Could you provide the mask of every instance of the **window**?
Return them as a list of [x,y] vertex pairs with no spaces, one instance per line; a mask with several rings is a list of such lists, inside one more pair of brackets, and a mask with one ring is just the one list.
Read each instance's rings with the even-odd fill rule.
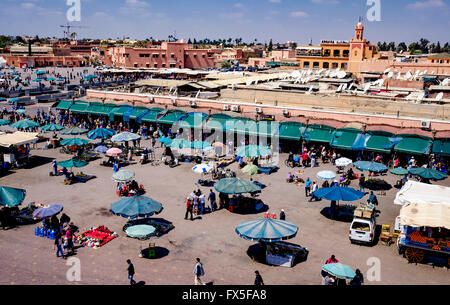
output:
[[163,53],[162,56],[162,58],[165,58],[166,56],[167,55]]
[[206,58],[206,54],[202,54],[202,58]]
[[194,54],[193,57],[196,58],[197,58],[197,54]]
[[323,68],[325,69],[329,69],[329,63],[328,62],[324,62],[323,64]]
[[165,62],[164,64],[163,62],[162,67],[165,68],[166,66]]
[[333,56],[336,57],[340,57],[340,50],[334,50],[333,52]]
[[331,50],[330,49],[326,49],[324,53],[324,56],[328,56],[327,57],[331,55]]
[[134,67],[137,68],[138,66],[138,64],[134,64]]
[[343,53],[343,57],[349,57],[349,50],[344,50]]
[[343,69],[347,69],[347,63],[341,63],[341,68]]
[[332,63],[332,69],[336,69],[340,66],[339,65],[338,63]]
[[159,56],[159,54],[155,53],[151,56],[154,58],[158,58]]
[[434,63],[434,60],[431,60],[432,63]]
[[150,66],[150,64],[148,62],[146,65],[146,68],[149,68]]
[[370,232],[370,225],[368,223],[358,222],[354,222],[352,226],[353,231],[354,230],[361,231]]
[[313,62],[313,68],[318,69],[320,66],[319,62]]
[[158,67],[158,63],[154,63],[154,68],[157,68]]
[[309,61],[305,61],[303,67],[305,68],[309,68],[310,66],[310,62]]

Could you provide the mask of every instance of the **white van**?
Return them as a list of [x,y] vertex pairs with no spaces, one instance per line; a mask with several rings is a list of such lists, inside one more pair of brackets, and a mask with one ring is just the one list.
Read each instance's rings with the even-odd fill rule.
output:
[[372,216],[371,218],[366,218],[354,217],[350,227],[349,234],[349,238],[351,243],[373,244],[375,237],[376,225],[377,227],[376,221],[376,217]]

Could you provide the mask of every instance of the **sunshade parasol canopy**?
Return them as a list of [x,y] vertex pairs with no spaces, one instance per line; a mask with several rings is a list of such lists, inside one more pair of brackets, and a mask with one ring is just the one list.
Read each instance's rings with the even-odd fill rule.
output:
[[112,148],[106,151],[106,155],[113,157],[120,156],[124,153],[123,152],[121,149],[117,148]]
[[214,187],[218,192],[226,194],[237,194],[252,193],[261,191],[261,187],[249,181],[241,179],[235,178],[225,178],[216,183],[215,183]]
[[201,164],[194,166],[192,169],[194,172],[202,174],[205,173],[210,173],[213,169],[213,167],[208,164]]
[[237,148],[235,153],[237,156],[244,157],[252,157],[250,158],[263,157],[270,156],[272,153],[269,147],[253,145],[247,145],[249,146],[245,146],[239,147]]
[[209,147],[211,147],[211,143],[202,141],[196,141],[191,143],[191,148],[196,149],[203,149]]
[[12,207],[20,205],[23,202],[26,195],[26,190],[22,189],[13,188],[4,186],[0,186],[0,205],[8,207]]
[[0,119],[0,126],[6,125],[10,124],[10,120]]
[[321,180],[323,180],[330,181],[335,179],[336,178],[336,174],[334,172],[330,171],[321,171],[317,173],[317,178]]
[[23,114],[27,113],[27,110],[25,109],[19,109],[15,111],[16,113]]
[[98,128],[89,132],[88,131],[87,137],[92,140],[101,139],[105,140],[110,138],[116,134],[116,133],[114,130],[105,128]]
[[30,128],[39,127],[40,125],[40,124],[31,120],[25,119],[27,120],[21,120],[17,122],[10,125],[12,128],[21,129],[26,129]]
[[111,139],[111,141],[115,143],[120,142],[132,141],[137,140],[141,138],[141,136],[133,133],[127,132],[123,132],[113,136]]
[[345,167],[353,163],[354,162],[350,159],[346,158],[342,157],[344,158],[340,158],[336,160],[335,161],[335,165],[339,167]]
[[133,171],[129,170],[120,170],[112,175],[112,179],[116,181],[117,182],[127,182],[133,180],[135,176],[135,174]]
[[80,135],[88,132],[88,130],[83,128],[75,127],[71,127],[73,128],[68,128],[60,132],[60,134],[65,135]]
[[368,171],[377,173],[386,172],[388,169],[385,165],[380,163],[367,161],[359,161],[354,163],[354,164],[356,167],[356,168],[362,171]]
[[74,168],[72,167],[80,168],[85,166],[88,165],[88,162],[81,161],[77,159],[72,159],[60,162],[59,162],[56,164],[64,168]]
[[163,208],[161,203],[157,202],[150,198],[143,196],[135,196],[131,197],[127,197],[120,200],[111,204],[111,212],[116,215],[121,216],[125,218],[132,219],[139,217],[148,217],[154,214],[159,214]]
[[51,205],[48,207],[43,207],[38,209],[33,212],[32,216],[37,219],[41,219],[49,217],[56,215],[62,211],[63,210],[63,206],[61,205]]
[[243,172],[249,175],[253,175],[257,174],[259,170],[258,166],[257,166],[253,164],[250,164],[246,165],[243,169],[242,167],[242,172]]
[[265,218],[243,222],[236,227],[235,232],[241,237],[245,239],[254,241],[275,242],[290,239],[295,237],[298,231],[298,227],[289,222],[270,218]]
[[128,236],[134,238],[139,238],[137,239],[145,238],[153,234],[156,230],[156,228],[150,225],[136,225],[132,226],[129,226],[125,231]]
[[164,144],[169,147],[178,149],[189,148],[191,147],[191,142],[183,139],[168,139]]
[[408,174],[408,170],[404,168],[398,167],[393,169],[389,172],[395,175],[400,175],[398,176],[406,175]]
[[56,124],[48,124],[50,125],[46,125],[42,127],[41,126],[41,131],[45,132],[54,131],[59,131],[64,129],[64,127],[60,125]]
[[409,174],[414,175],[416,175],[426,179],[430,179],[441,180],[446,178],[447,176],[446,174],[432,169],[420,167],[421,168],[412,168],[409,170]]
[[364,197],[365,193],[356,190],[348,187],[344,187],[335,186],[328,188],[322,188],[313,193],[313,195],[317,197],[317,198],[322,198],[333,201],[355,201],[360,199]]
[[65,139],[60,142],[61,145],[66,146],[80,146],[85,145],[89,143],[89,141],[84,139],[78,138],[71,138],[69,139]]
[[332,263],[322,266],[322,270],[340,279],[344,279],[349,280],[353,279],[356,275],[356,274],[351,268],[346,265],[339,263]]
[[94,150],[94,152],[99,153],[105,153],[109,150],[108,147],[104,146],[97,146]]

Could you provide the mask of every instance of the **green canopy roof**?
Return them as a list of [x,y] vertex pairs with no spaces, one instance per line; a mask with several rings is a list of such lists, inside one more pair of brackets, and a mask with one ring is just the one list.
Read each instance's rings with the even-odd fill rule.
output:
[[354,143],[359,134],[361,134],[361,131],[356,129],[339,129],[334,132],[331,140],[330,143],[331,146],[337,148],[351,150]]
[[226,127],[227,121],[232,120],[233,120],[233,118],[225,114],[215,114],[210,116],[206,124],[206,128],[209,130],[213,130],[212,129],[224,132],[226,131]]
[[404,138],[395,146],[394,151],[404,153],[418,155],[427,155],[430,153],[431,143],[431,139],[429,138],[416,135],[399,135],[399,137]]
[[374,131],[369,131],[371,132],[368,132],[371,136],[367,142],[366,146],[366,150],[381,153],[390,153],[392,149],[388,148],[383,148],[389,146],[392,142],[388,139],[394,137],[395,135],[391,133]]
[[159,108],[153,108],[149,110],[149,112],[145,114],[142,118],[142,122],[148,122],[153,123],[157,122],[157,116],[160,112],[164,110],[165,109]]
[[68,110],[72,105],[72,101],[60,101],[58,105],[56,107],[57,110]]
[[130,114],[129,118],[132,119],[139,121],[149,110],[148,108],[142,107],[136,107],[134,111]]
[[233,132],[241,134],[257,134],[258,130],[258,126],[256,121],[249,118],[242,117],[240,118],[234,118],[233,120],[227,121],[226,125],[226,131]]
[[184,114],[185,116],[185,112],[177,110],[172,110],[174,111],[168,111],[163,117],[158,119],[157,122],[161,124],[169,124],[171,125],[178,121]]
[[300,141],[301,138],[305,130],[305,125],[301,123],[295,122],[285,122],[280,124],[280,128],[279,133],[280,139],[285,140],[289,140]]
[[260,137],[264,137],[271,138],[275,132],[275,134],[278,134],[279,130],[279,123],[274,121],[258,121],[257,124],[257,133],[254,132],[254,130],[249,130],[249,134],[254,136],[258,135]]
[[87,103],[81,102],[77,102],[71,106],[69,110],[69,111],[73,113],[77,113],[84,114],[89,104]]
[[308,143],[310,141],[315,142],[328,143],[332,140],[333,134],[333,133],[335,129],[331,127],[322,125],[310,125],[306,130],[303,137]]
[[432,152],[433,154],[450,156],[450,138],[446,138],[442,139],[437,139],[435,140],[433,145]]
[[108,115],[117,107],[114,105],[110,104],[106,105],[94,103],[93,103],[87,107],[84,111],[84,112],[88,114],[99,115]]
[[208,116],[207,114],[199,112],[194,112],[192,113],[188,113],[185,118],[181,120],[177,123],[180,128],[201,128],[204,122]]
[[116,115],[118,117],[122,117],[128,112],[130,112],[134,109],[130,106],[126,105],[124,105],[117,107],[113,108],[111,112],[109,114],[110,118],[109,118],[111,121],[115,119]]

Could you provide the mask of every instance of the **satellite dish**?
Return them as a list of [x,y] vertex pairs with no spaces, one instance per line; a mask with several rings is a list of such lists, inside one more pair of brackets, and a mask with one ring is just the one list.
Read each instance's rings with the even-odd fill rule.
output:
[[378,84],[379,86],[383,86],[384,84],[384,79],[380,79],[378,82]]
[[343,91],[347,89],[347,85],[349,84],[343,84],[342,91]]
[[337,73],[337,77],[340,79],[342,79],[346,77],[347,73],[344,71],[340,71]]
[[343,85],[341,84],[336,91],[337,93],[342,91],[342,89]]
[[251,78],[246,81],[246,85],[249,86],[253,83],[253,79]]
[[436,97],[436,101],[441,101],[443,98],[443,94],[444,96],[443,92],[440,92]]
[[327,79],[330,75],[330,70],[327,70],[325,74],[325,76]]
[[448,86],[450,82],[450,78],[447,78],[443,80],[441,84],[443,86]]
[[398,81],[401,77],[401,72],[398,72],[397,79]]
[[305,83],[307,83],[311,80],[311,76],[308,76],[305,81]]
[[410,79],[412,76],[411,72],[409,70],[405,76],[406,79]]
[[370,89],[371,85],[370,83],[369,83],[365,85],[364,88],[364,93],[365,93]]
[[386,74],[391,71],[391,68],[387,68],[383,73],[384,74]]
[[394,72],[389,72],[388,75],[389,80],[390,79],[394,76]]
[[354,85],[354,83],[350,84],[350,86],[348,88],[349,91]]
[[294,82],[294,84],[298,84],[301,80],[300,76],[299,78],[298,76]]
[[308,92],[312,92],[313,91],[313,87],[315,87],[311,85]]
[[308,70],[307,74],[308,76],[312,74],[312,70]]

